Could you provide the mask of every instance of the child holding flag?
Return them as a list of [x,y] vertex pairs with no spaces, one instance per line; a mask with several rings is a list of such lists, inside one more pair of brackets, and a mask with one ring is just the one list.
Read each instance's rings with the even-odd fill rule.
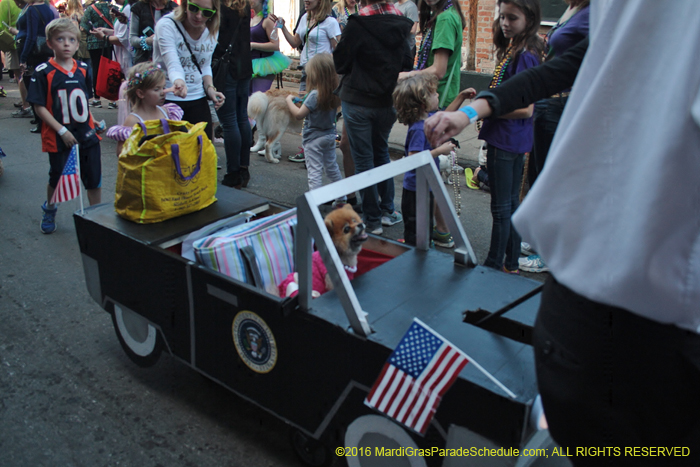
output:
[[76,61],[72,57],[79,48],[80,32],[73,22],[66,17],[51,21],[46,28],[46,42],[54,52],[54,58],[36,67],[29,86],[27,100],[34,105],[37,116],[44,122],[42,129],[42,150],[49,154],[50,168],[46,202],[42,205],[43,215],[41,231],[48,235],[56,230],[55,216],[57,211],[56,203],[66,201],[79,195],[78,173],[83,182],[91,205],[101,202],[101,156],[98,132],[104,131],[97,128],[89,109],[88,100],[92,95],[88,67],[85,63]]

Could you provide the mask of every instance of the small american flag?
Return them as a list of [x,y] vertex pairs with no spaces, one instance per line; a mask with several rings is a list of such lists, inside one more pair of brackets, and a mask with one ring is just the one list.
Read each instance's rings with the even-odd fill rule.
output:
[[378,378],[365,401],[365,404],[385,414],[418,433],[425,434],[442,397],[455,381],[462,369],[469,361],[465,354],[419,320],[415,319],[413,323],[385,364]]
[[78,146],[76,143],[72,148],[50,202],[52,204],[68,201],[80,195],[80,182],[78,162]]

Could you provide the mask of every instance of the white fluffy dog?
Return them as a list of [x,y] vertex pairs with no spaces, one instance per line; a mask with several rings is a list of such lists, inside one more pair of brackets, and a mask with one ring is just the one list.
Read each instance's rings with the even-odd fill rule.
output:
[[[444,182],[449,185],[453,185],[452,175],[453,177],[452,161],[450,156],[446,155],[438,155],[439,163],[439,170],[442,176]],[[456,166],[458,175],[456,181],[459,187],[461,178],[460,174],[464,174],[464,168],[458,165]]]
[[290,123],[297,121],[291,117],[286,101],[286,96],[295,94],[289,91],[275,89],[264,92],[255,92],[250,96],[247,109],[249,118],[256,120],[257,128],[257,142],[249,151],[262,153],[263,147],[266,160],[271,163],[278,163],[281,156],[281,145],[280,140]]

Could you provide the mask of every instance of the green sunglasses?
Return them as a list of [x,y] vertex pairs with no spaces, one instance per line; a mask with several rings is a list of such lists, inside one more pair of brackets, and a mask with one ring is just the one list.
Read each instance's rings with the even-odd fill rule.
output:
[[189,3],[188,1],[188,10],[191,12],[195,14],[201,11],[202,15],[207,18],[211,18],[212,17],[216,14],[216,10],[209,9],[203,8],[198,5],[194,3]]

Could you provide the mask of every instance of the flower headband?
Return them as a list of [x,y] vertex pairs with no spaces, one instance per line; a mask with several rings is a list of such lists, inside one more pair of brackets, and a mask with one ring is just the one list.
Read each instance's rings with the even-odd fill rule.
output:
[[153,66],[140,73],[135,73],[132,78],[129,79],[127,86],[127,90],[132,89],[142,84],[145,79],[151,74],[158,71],[161,71],[161,65],[157,64]]

